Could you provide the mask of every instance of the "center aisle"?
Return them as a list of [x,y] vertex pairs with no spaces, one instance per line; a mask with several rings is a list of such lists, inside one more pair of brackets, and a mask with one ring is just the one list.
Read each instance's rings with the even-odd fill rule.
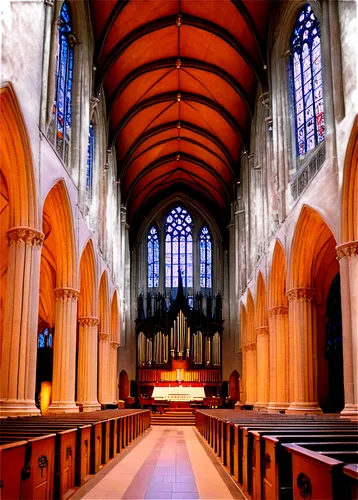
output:
[[226,473],[213,454],[200,439],[193,427],[175,426],[166,427],[155,427],[129,449],[129,453],[124,456],[115,459],[113,466],[109,466],[92,479],[71,498],[75,499],[142,499],[216,499],[220,500],[244,498],[236,486]]

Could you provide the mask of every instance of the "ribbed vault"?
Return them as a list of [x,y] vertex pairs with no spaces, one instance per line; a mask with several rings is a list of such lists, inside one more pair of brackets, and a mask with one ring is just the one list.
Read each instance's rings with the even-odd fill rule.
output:
[[265,48],[272,1],[249,0],[215,0],[211,1],[185,0],[158,1],[120,0],[90,0],[90,6],[96,41],[94,94],[98,95],[104,88],[109,124],[109,147],[116,145],[118,168],[118,177],[121,182],[123,200],[128,210],[129,222],[133,223],[163,198],[180,191],[197,199],[219,217],[227,212],[234,193],[233,187],[239,175],[238,167],[241,150],[248,148],[250,122],[253,111],[258,82],[265,84]]

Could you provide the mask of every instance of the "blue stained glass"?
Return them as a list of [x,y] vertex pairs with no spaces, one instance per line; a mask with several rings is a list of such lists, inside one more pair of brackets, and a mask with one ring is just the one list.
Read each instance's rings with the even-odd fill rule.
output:
[[[299,157],[314,148],[317,144],[323,141],[325,137],[325,126],[323,104],[322,77],[321,47],[320,40],[320,25],[310,6],[306,5],[303,10],[299,13],[291,40],[291,53],[292,51],[291,67],[293,75],[293,91],[296,128],[296,134],[297,150]],[[319,88],[319,92],[315,91]]]
[[211,237],[208,229],[205,225],[200,232],[200,286],[203,288],[211,288],[211,272],[212,252]]
[[49,333],[48,336],[48,340],[47,344],[49,348],[52,348],[53,346],[53,337],[52,333]]
[[90,121],[89,130],[88,140],[87,159],[87,166],[86,187],[87,191],[90,191],[92,187],[93,174],[94,154],[94,132],[93,125],[92,121]]
[[[148,233],[148,247],[147,245],[148,253],[148,288],[154,288],[159,287],[159,239],[157,229],[153,226]],[[167,240],[166,245],[169,244]]]
[[[166,230],[166,255],[165,259],[166,263],[166,287],[171,288],[176,288],[179,282],[178,277],[179,268],[182,275],[183,283],[183,287],[192,287],[192,268],[188,269],[192,264],[192,218],[185,208],[178,206],[170,211],[166,219],[165,232]],[[173,239],[169,236],[173,234]]]
[[39,333],[38,338],[38,348],[44,348],[45,346],[45,338],[44,333]]
[[73,36],[70,10],[66,1],[62,6],[60,13],[59,24],[59,42],[58,57],[56,63],[56,93],[53,108],[53,112],[52,121],[49,129],[49,133],[54,138],[57,152],[61,158],[67,161],[67,152],[71,134],[72,116],[72,99],[73,81],[74,59],[74,52],[72,42],[72,36]]

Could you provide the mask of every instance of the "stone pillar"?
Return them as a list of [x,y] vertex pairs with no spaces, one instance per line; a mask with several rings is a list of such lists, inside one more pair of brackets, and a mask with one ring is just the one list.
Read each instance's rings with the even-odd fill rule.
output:
[[108,404],[110,401],[109,393],[110,395],[109,373],[110,351],[110,333],[100,332],[99,335],[99,352],[98,361],[99,359],[98,368],[98,397],[100,404]]
[[288,413],[322,413],[317,401],[317,370],[316,307],[315,303],[316,291],[314,288],[303,287],[301,288],[294,288],[288,291],[287,295],[289,302],[289,324],[293,347],[293,364],[290,377],[293,377],[293,400],[287,410]]
[[242,371],[240,383],[240,400],[245,404],[246,404],[247,398],[247,345],[245,344],[241,346]]
[[340,265],[342,310],[343,344],[344,387],[345,399],[345,406],[341,414],[346,417],[346,416],[358,418],[358,241],[353,241],[338,246],[336,249]]
[[118,353],[119,343],[112,341],[110,343],[110,378],[111,392],[110,397],[111,401],[118,401],[118,390],[117,377]]
[[3,329],[2,336],[0,398],[0,406],[1,416],[11,416],[38,415],[39,411],[35,405],[35,400],[37,345],[37,332],[41,249],[44,239],[44,234],[38,230],[27,227],[16,227],[9,230],[6,235],[9,247],[8,252],[8,265]]
[[256,329],[257,343],[257,394],[255,408],[259,410],[266,409],[269,402],[269,330],[267,326],[263,326]]
[[247,373],[246,382],[247,396],[246,401],[247,406],[253,406],[256,401],[256,392],[257,378],[256,374],[257,370],[257,355],[256,342],[253,342],[246,345],[246,375]]
[[68,287],[54,289],[56,300],[53,365],[52,401],[49,409],[49,413],[68,413],[75,412],[79,410],[75,403],[75,386],[76,364],[76,339],[77,307],[79,291]]
[[81,406],[84,411],[90,411],[99,410],[100,406],[98,400],[97,391],[98,347],[98,327],[99,319],[94,317],[82,317],[78,319],[79,327],[79,344],[78,353],[77,376],[77,404]]
[[268,314],[270,337],[269,347],[270,357],[270,392],[268,409],[269,413],[287,409],[289,405],[289,392],[288,385],[289,377],[288,370],[289,366],[288,361],[288,308],[285,306],[276,306],[269,309]]

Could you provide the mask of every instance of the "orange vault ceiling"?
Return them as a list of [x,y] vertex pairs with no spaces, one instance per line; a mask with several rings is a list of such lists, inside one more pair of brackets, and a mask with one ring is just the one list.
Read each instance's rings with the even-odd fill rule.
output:
[[109,126],[109,147],[116,145],[118,168],[118,177],[121,183],[123,202],[128,208],[129,223],[139,219],[159,202],[173,193],[181,192],[199,201],[219,218],[227,212],[234,193],[241,150],[248,148],[250,122],[253,111],[258,82],[265,79],[265,48],[272,1],[268,0],[180,0],[165,1],[155,0],[90,0],[90,6],[96,41],[94,94],[98,95],[103,84],[105,93]]

